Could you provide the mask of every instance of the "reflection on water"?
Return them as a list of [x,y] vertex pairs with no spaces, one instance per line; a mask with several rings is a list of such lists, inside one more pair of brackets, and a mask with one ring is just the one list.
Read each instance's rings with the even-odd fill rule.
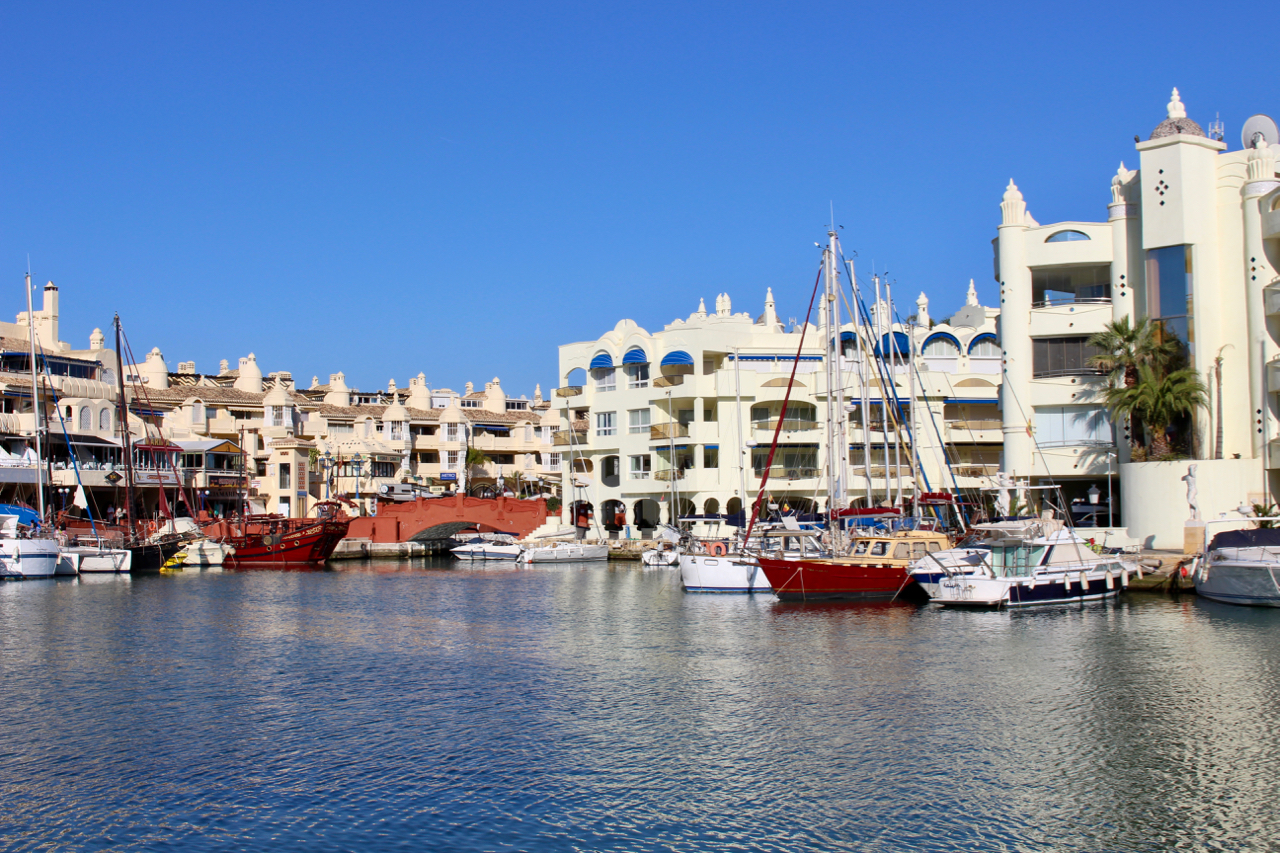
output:
[[159,577],[100,577],[0,585],[1,768],[3,846],[18,849],[177,848],[517,850],[1145,850],[1257,848],[1280,836],[1275,804],[1280,783],[1280,612],[1136,595],[1118,604],[1007,613],[950,611],[902,604],[784,604],[769,596],[685,596],[674,573],[627,564],[537,565],[419,560],[338,564],[320,573],[186,571]]

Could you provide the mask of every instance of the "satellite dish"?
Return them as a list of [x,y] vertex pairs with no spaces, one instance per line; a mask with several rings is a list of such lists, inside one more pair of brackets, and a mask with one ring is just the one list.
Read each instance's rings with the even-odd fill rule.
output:
[[1263,114],[1257,114],[1247,119],[1242,128],[1242,146],[1246,149],[1254,148],[1253,141],[1256,135],[1261,133],[1267,145],[1275,146],[1280,143],[1280,130],[1273,119]]

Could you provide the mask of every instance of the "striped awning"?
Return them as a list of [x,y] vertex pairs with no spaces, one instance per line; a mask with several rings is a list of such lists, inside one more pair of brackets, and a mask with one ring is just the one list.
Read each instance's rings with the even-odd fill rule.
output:
[[612,368],[614,366],[612,357],[607,353],[601,352],[594,356],[590,364],[590,369]]
[[625,353],[621,363],[625,364],[648,364],[648,358],[643,349],[637,346],[630,349]]

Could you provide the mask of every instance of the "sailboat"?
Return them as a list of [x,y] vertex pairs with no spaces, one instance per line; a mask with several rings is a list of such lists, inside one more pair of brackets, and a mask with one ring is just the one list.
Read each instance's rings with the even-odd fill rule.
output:
[[117,313],[113,319],[117,355],[120,361],[117,367],[118,413],[126,470],[126,526],[127,536],[123,547],[130,552],[130,572],[157,572],[183,547],[184,541],[181,537],[169,537],[154,541],[147,541],[139,531],[137,514],[141,504],[136,494],[133,461],[133,444],[128,421],[128,407],[124,386],[124,365],[120,319]]
[[[27,293],[30,367],[36,456],[36,483],[38,516],[22,518],[19,514],[0,514],[0,577],[19,579],[50,578],[57,573],[59,558],[59,545],[56,540],[36,533],[45,522],[44,467],[41,461],[40,387],[36,365],[35,335],[30,276],[28,271],[25,282]],[[19,528],[20,520],[30,525],[25,531]]]
[[[950,540],[943,532],[891,521],[886,529],[858,535],[846,544],[844,534],[844,520],[851,512],[843,509],[847,446],[840,357],[839,278],[837,263],[839,240],[833,227],[824,254],[823,272],[822,331],[827,350],[824,360],[828,392],[827,476],[828,484],[828,532],[832,548],[831,556],[794,558],[784,555],[759,554],[758,561],[776,596],[783,600],[887,600],[922,595],[911,574],[912,563],[927,554],[950,548]],[[748,529],[748,536],[757,516],[767,480],[767,469]],[[771,465],[778,438],[776,431],[767,464]],[[816,282],[810,308],[817,293],[820,282]],[[891,378],[881,386],[893,384]]]

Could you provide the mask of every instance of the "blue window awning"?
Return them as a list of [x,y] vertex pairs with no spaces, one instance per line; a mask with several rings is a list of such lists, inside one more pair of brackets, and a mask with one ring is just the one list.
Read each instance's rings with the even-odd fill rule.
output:
[[608,353],[602,352],[595,355],[590,363],[590,369],[610,368],[614,367],[613,359]]
[[[784,361],[789,362],[795,359],[795,354],[789,354],[785,355],[742,355],[737,357],[742,361]],[[820,362],[822,359],[822,355],[800,355],[799,362],[814,361]]]
[[692,366],[694,363],[692,356],[687,352],[682,350],[675,350],[666,354],[661,361],[660,366]]
[[960,342],[954,335],[946,332],[937,332],[928,336],[924,341],[921,348],[922,350],[927,347],[932,343],[939,340],[945,340],[951,343],[956,348],[957,354],[962,348]]
[[943,401],[947,404],[967,404],[996,405],[1000,404],[998,398],[956,398],[946,397]]
[[968,348],[968,353],[972,353],[974,349],[978,344],[986,342],[997,343],[998,341],[996,335],[992,333],[984,333],[977,336],[970,341]]
[[875,350],[876,355],[884,355],[890,352],[899,355],[909,355],[911,350],[910,341],[907,335],[901,332],[892,332],[884,335]]
[[703,446],[705,449],[718,450],[718,444],[708,444]]
[[622,361],[623,364],[647,364],[648,360],[647,356],[642,348],[638,347],[633,347],[624,354]]

